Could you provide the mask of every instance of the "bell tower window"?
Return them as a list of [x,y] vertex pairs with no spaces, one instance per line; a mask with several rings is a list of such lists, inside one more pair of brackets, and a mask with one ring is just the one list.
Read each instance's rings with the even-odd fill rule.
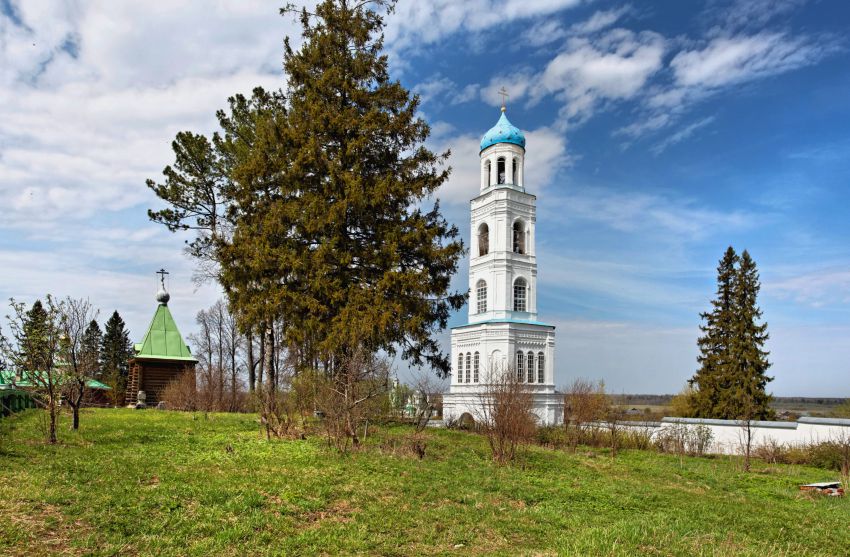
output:
[[513,311],[522,312],[527,311],[526,297],[527,291],[527,283],[523,278],[519,278],[514,282],[513,293]]
[[492,183],[491,178],[491,160],[486,160],[484,164],[484,183],[488,185],[488,186]]
[[517,180],[518,172],[518,168],[519,162],[518,158],[514,157],[513,159],[512,170],[512,184],[514,185],[518,185],[518,178]]
[[489,229],[488,224],[484,223],[480,225],[478,232],[478,248],[479,256],[483,256],[489,254]]
[[513,225],[513,253],[523,254],[526,252],[525,247],[525,233],[524,226],[522,221],[516,221]]
[[476,285],[476,290],[477,312],[480,313],[485,313],[487,310],[487,283],[483,280],[479,280]]
[[505,184],[506,176],[506,161],[504,157],[499,157],[497,160],[497,172],[498,184]]

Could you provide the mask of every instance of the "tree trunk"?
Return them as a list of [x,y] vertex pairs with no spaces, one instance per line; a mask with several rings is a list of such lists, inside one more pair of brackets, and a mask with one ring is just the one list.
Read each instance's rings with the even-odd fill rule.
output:
[[57,444],[56,428],[57,426],[56,405],[56,401],[52,392],[48,396],[49,415],[50,421],[49,419],[48,442],[51,444]]
[[253,338],[253,333],[251,329],[249,329],[246,335],[247,350],[248,384],[249,392],[252,393],[255,391],[256,372],[255,366],[256,366],[254,355]]

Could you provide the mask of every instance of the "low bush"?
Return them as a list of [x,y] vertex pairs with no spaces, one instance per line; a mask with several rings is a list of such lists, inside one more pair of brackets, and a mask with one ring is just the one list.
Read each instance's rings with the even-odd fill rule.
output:
[[706,426],[698,425],[693,427],[682,424],[675,424],[662,428],[655,436],[654,445],[661,452],[683,455],[698,456],[704,456],[710,448],[713,437],[711,429]]

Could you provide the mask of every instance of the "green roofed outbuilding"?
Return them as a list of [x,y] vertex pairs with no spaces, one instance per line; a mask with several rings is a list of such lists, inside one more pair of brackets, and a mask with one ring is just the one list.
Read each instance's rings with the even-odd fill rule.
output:
[[188,374],[193,383],[197,359],[192,355],[179,330],[167,304],[171,296],[166,292],[163,284],[162,288],[156,295],[158,306],[148,329],[141,342],[134,345],[134,354],[129,363],[129,371],[126,395],[126,404],[131,405],[137,404],[139,391],[145,392],[147,404],[155,404],[161,400],[162,392],[169,383],[181,379]]

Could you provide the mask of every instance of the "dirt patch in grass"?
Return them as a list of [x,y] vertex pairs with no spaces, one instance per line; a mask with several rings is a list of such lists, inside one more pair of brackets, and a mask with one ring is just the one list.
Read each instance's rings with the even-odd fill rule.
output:
[[303,515],[305,520],[308,524],[307,528],[316,528],[327,522],[342,524],[351,522],[354,518],[354,515],[361,510],[353,506],[346,499],[333,502],[329,507]]
[[3,545],[11,544],[9,555],[33,556],[48,555],[84,555],[88,550],[73,545],[74,540],[90,535],[94,530],[82,520],[69,521],[57,506],[44,503],[27,504],[21,501],[0,499],[0,517],[4,517],[4,532],[0,537],[0,551]]

